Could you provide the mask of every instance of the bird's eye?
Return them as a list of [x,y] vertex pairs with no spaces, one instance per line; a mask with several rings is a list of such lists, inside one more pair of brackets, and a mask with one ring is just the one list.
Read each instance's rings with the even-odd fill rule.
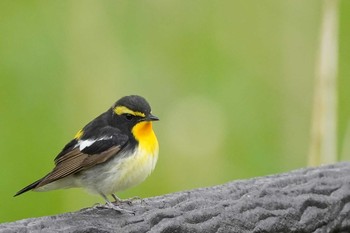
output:
[[125,114],[126,119],[128,120],[132,120],[134,116],[131,114]]

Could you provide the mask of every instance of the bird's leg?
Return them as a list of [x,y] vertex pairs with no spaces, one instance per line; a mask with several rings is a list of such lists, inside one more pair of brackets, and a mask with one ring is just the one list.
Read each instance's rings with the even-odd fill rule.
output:
[[114,199],[116,203],[121,202],[123,202],[121,201],[123,200],[118,197],[113,193],[111,195]]
[[123,213],[136,214],[132,211],[126,210],[119,207],[115,205],[111,202],[108,199],[103,193],[100,193],[100,194],[104,199],[106,202],[106,204],[104,205],[100,205],[96,207],[99,208],[103,208],[112,209],[117,211],[121,213],[125,212]]
[[133,197],[128,199],[123,200],[115,195],[116,194],[111,194],[111,195],[114,199],[116,203],[126,203],[130,205],[132,204],[132,201],[137,200],[141,200],[142,203],[142,199],[141,198],[136,196],[137,197]]

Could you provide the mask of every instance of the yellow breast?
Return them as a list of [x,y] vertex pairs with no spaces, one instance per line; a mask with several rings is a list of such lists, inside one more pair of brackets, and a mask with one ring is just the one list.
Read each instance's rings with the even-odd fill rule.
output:
[[150,154],[153,154],[157,149],[158,151],[158,141],[152,128],[152,122],[140,122],[133,127],[132,132],[135,138],[139,143],[139,147],[141,147],[143,151],[144,150]]
[[[83,186],[93,193],[103,193],[106,195],[127,189],[140,183],[145,180],[155,167],[157,161],[159,148],[157,139],[153,131],[151,122],[142,122],[133,127],[132,132],[136,140],[138,141],[138,145],[133,154],[120,154],[102,166],[98,166],[87,170],[79,177],[77,177],[77,186]],[[120,153],[126,153],[125,151]]]
[[158,157],[159,148],[158,141],[152,128],[152,122],[141,122],[133,127],[132,132],[135,138],[138,142],[138,148],[135,150],[133,155],[119,161],[113,169],[115,176],[111,186],[114,192],[121,191],[136,185],[144,181],[150,173],[154,170]]

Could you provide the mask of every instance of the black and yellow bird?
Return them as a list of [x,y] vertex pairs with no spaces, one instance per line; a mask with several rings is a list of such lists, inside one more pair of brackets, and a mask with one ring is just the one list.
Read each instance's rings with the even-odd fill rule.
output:
[[117,201],[121,201],[114,193],[121,191],[141,183],[154,169],[157,161],[159,148],[157,139],[152,127],[152,121],[160,120],[157,117],[151,114],[151,107],[143,97],[135,95],[120,98],[112,107],[89,123],[76,134],[73,140],[68,143],[57,156],[54,161],[55,165],[52,171],[42,178],[27,186],[15,194],[16,196],[30,190],[37,191],[46,191],[65,188],[82,187],[92,193],[101,195],[107,203],[106,207],[112,208],[118,210],[122,210],[113,204],[108,200],[107,195],[111,195]]

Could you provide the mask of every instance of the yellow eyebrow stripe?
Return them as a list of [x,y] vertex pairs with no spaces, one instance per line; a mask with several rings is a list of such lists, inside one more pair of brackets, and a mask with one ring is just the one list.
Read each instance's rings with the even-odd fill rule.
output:
[[118,106],[114,108],[114,112],[118,115],[127,114],[135,115],[133,116],[145,117],[145,114],[141,112],[135,111],[132,110],[124,106]]

